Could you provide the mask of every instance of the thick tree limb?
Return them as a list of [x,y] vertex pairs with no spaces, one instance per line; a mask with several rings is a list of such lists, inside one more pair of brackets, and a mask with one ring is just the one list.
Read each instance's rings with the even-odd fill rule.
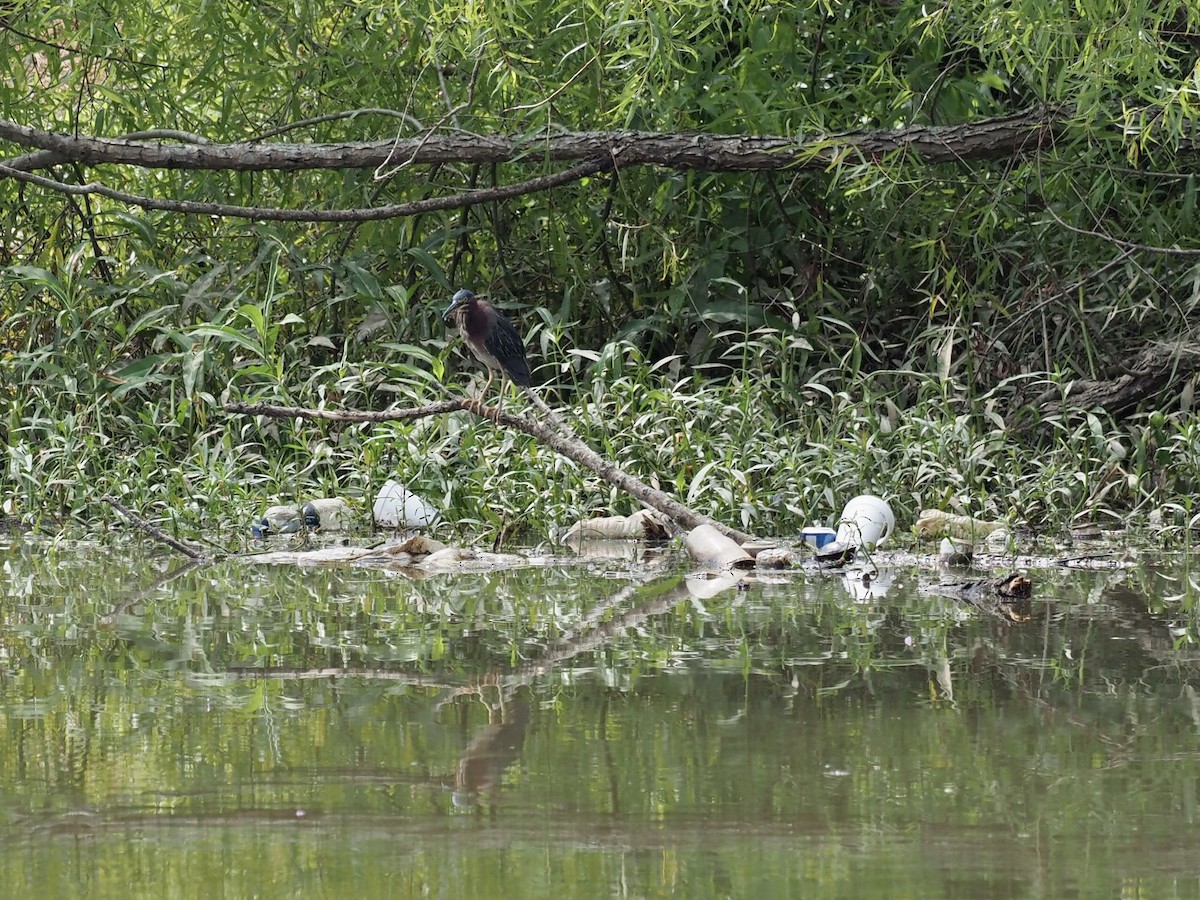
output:
[[233,402],[225,404],[223,408],[226,412],[249,415],[260,415],[275,418],[297,418],[347,422],[382,422],[411,420],[460,410],[470,412],[532,436],[560,454],[578,463],[646,505],[658,510],[688,529],[707,523],[741,544],[752,541],[751,535],[726,526],[696,512],[665,493],[647,485],[600,456],[579,440],[570,438],[554,428],[509,412],[483,407],[476,401],[463,398],[442,401],[424,406],[377,412],[319,409]]
[[1068,125],[1065,111],[1038,107],[1009,116],[950,126],[912,126],[891,130],[856,131],[794,137],[632,132],[570,132],[514,137],[478,135],[464,132],[434,133],[388,141],[333,143],[192,142],[183,144],[79,136],[42,130],[0,119],[0,139],[39,151],[8,162],[9,167],[23,170],[74,161],[90,165],[115,164],[146,168],[237,171],[375,168],[388,161],[402,160],[417,164],[447,163],[570,162],[606,157],[619,166],[646,164],[709,171],[768,171],[800,168],[823,169],[847,155],[871,161],[902,150],[931,163],[972,161],[1009,157],[1053,140]]
[[1158,408],[1168,406],[1167,399],[1161,395],[1169,391],[1179,391],[1200,369],[1200,345],[1180,341],[1176,342],[1156,342],[1148,345],[1111,378],[1104,380],[1079,379],[1069,384],[1065,398],[1056,387],[1046,391],[1032,403],[1041,416],[1060,414],[1066,409],[1083,411],[1100,408],[1115,417],[1123,417],[1135,411],[1139,404],[1151,399]]

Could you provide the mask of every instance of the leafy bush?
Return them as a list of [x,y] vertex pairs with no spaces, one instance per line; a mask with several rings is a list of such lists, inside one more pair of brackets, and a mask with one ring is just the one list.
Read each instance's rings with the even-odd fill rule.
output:
[[[1,495],[8,515],[90,522],[99,491],[120,489],[184,529],[229,528],[271,497],[339,492],[364,497],[393,473],[481,531],[532,520],[535,535],[575,516],[628,502],[524,440],[459,421],[376,428],[230,419],[219,411],[225,397],[374,408],[435,398],[462,379],[435,312],[452,287],[469,284],[504,299],[578,428],[598,449],[722,519],[759,531],[790,531],[835,509],[840,497],[869,488],[890,494],[908,515],[925,504],[1060,524],[1074,517],[1184,506],[1197,480],[1189,386],[1122,423],[1079,410],[1040,423],[1020,411],[1030,389],[1113,372],[1133,348],[1164,334],[1189,337],[1200,295],[1194,254],[1155,249],[1195,246],[1196,184],[1188,159],[1200,14],[1189,6],[1092,0],[1049,13],[1039,0],[875,4],[661,1],[617,5],[549,0],[518,4],[411,3],[161,4],[146,10],[82,3],[17,3],[4,15],[12,50],[0,63],[0,117],[33,127],[104,137],[160,129],[160,140],[382,140],[440,129],[531,138],[567,130],[632,129],[809,137],[854,129],[981,123],[1038,106],[1071,112],[1054,143],[1015,157],[930,166],[900,153],[871,159],[841,152],[824,168],[772,173],[669,171],[632,165],[552,191],[469,208],[358,225],[269,224],[140,210],[116,201],[0,180],[0,435],[7,449]],[[96,181],[133,193],[286,208],[353,208],[414,200],[516,181],[547,168],[532,157],[516,165],[395,166],[382,181],[365,171],[205,172],[59,164],[44,170],[65,183]]]

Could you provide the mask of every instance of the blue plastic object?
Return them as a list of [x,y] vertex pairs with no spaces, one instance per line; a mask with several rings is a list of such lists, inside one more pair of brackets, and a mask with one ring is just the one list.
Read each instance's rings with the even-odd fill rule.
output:
[[834,541],[837,533],[832,529],[824,527],[811,526],[803,528],[801,534],[803,540],[818,549]]

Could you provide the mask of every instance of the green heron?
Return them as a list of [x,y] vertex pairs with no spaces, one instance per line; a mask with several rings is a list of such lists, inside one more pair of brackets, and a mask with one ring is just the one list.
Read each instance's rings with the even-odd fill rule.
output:
[[464,341],[474,355],[488,369],[488,379],[480,396],[485,395],[497,372],[501,374],[502,386],[505,378],[523,388],[530,388],[530,374],[522,340],[513,324],[485,299],[464,288],[455,294],[450,305],[441,316],[446,325],[455,325]]

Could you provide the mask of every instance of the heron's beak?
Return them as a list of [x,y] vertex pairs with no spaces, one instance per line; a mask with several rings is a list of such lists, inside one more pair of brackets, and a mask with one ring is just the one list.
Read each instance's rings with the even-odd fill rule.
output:
[[462,301],[460,300],[455,300],[446,308],[441,317],[444,324],[448,326],[452,325],[453,321],[452,317],[455,310],[461,305]]

